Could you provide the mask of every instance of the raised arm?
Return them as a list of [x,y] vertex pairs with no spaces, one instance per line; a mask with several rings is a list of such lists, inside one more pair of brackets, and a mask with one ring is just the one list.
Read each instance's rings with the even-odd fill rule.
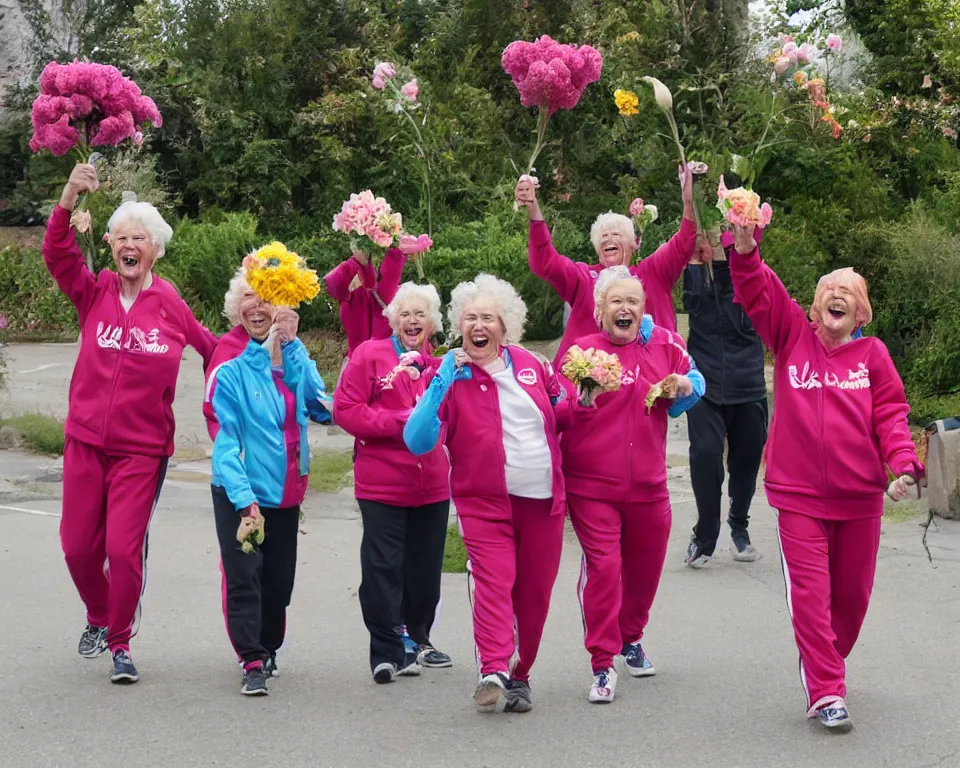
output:
[[873,400],[873,428],[879,443],[882,460],[895,476],[909,475],[916,479],[922,476],[923,468],[918,459],[907,420],[909,408],[900,376],[885,346],[877,339],[875,345],[875,354],[870,357],[869,382]]
[[67,296],[77,309],[81,327],[94,296],[96,280],[88,268],[70,225],[71,215],[81,194],[95,191],[99,186],[96,169],[91,164],[76,164],[62,192],[60,200],[49,219],[42,247],[42,252],[46,266],[62,292]]
[[737,239],[729,259],[731,277],[736,301],[741,304],[763,342],[775,353],[782,351],[798,337],[808,325],[806,313],[790,296],[777,275],[760,259],[759,250],[751,233],[746,228],[737,227]]
[[693,198],[693,181],[690,169],[685,168],[682,185],[683,215],[680,227],[677,233],[640,264],[641,281],[653,280],[663,285],[667,291],[671,291],[695,253],[697,234]]
[[406,256],[399,248],[390,248],[384,256],[380,268],[380,279],[376,286],[377,292],[384,304],[389,304],[394,298],[401,283],[403,270],[406,260]]
[[425,392],[407,420],[403,430],[403,439],[408,449],[415,455],[422,455],[430,452],[436,445],[440,434],[442,423],[440,411],[447,393],[456,380],[472,378],[472,371],[466,365],[457,369],[454,350],[450,350],[444,357]]
[[362,267],[357,255],[353,255],[329,272],[323,279],[325,288],[330,296],[339,303],[346,302],[349,298],[349,287],[354,278],[360,272]]
[[219,483],[224,489],[235,508],[239,511],[257,502],[256,497],[252,490],[241,456],[243,449],[242,411],[238,395],[238,386],[231,368],[222,366],[216,373],[216,386],[213,398],[213,407],[219,428],[214,444],[212,460],[212,470],[214,483]]

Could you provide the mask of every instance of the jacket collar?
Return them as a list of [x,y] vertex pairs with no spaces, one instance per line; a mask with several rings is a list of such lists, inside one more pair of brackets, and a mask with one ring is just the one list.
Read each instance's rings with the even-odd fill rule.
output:
[[270,369],[272,365],[270,355],[262,344],[251,338],[248,343],[241,356],[256,369],[261,370],[265,370]]

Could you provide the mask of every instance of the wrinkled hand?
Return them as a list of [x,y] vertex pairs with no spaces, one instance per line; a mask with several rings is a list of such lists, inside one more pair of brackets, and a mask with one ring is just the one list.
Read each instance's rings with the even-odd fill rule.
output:
[[692,395],[694,390],[692,382],[689,377],[685,376],[677,375],[675,380],[676,390],[676,398],[683,398]]
[[455,348],[452,352],[456,368],[460,369],[466,364],[470,362],[470,357],[463,348]]
[[363,252],[357,251],[352,254],[352,258],[358,262],[362,266],[366,266],[369,262],[369,256]]
[[258,504],[255,503],[245,508],[240,511],[241,518],[237,533],[237,539],[238,543],[243,544],[252,533],[263,525],[263,519],[260,514]]
[[742,255],[747,255],[753,252],[757,248],[757,244],[754,238],[754,227],[750,226],[745,226],[734,224],[735,246],[735,250]]
[[542,216],[537,199],[536,190],[539,185],[538,180],[532,176],[524,174],[519,179],[515,188],[515,200],[518,206],[526,207],[531,219],[536,220],[542,220]]
[[88,163],[84,164],[78,163],[74,167],[62,192],[59,205],[67,210],[72,211],[76,205],[80,195],[89,192],[95,192],[99,187],[99,181],[96,169],[93,165]]
[[596,400],[599,395],[603,393],[600,387],[594,387],[591,389],[585,389],[582,385],[578,390],[578,403],[581,407],[588,408],[592,408],[596,407]]
[[274,317],[273,328],[276,332],[281,344],[287,343],[297,338],[299,320],[299,316],[293,309],[286,307],[282,307],[277,309],[276,313]]
[[908,475],[902,475],[889,484],[887,491],[887,495],[895,502],[899,502],[907,498],[913,491],[916,486],[916,480],[912,477]]
[[692,174],[689,166],[678,167],[678,175],[680,180],[682,195],[682,200],[685,214],[689,212],[692,215],[694,203],[693,180]]

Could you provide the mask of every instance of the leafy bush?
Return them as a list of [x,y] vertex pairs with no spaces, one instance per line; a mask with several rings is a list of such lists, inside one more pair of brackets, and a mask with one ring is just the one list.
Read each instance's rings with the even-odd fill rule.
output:
[[13,331],[21,330],[40,333],[77,329],[77,317],[75,309],[67,298],[59,289],[47,270],[40,250],[9,246],[0,250],[0,311],[7,319],[9,329]]
[[39,453],[55,456],[62,456],[65,439],[64,432],[64,422],[56,418],[40,413],[18,415],[0,420],[0,426],[10,426],[17,430],[21,438],[28,448]]

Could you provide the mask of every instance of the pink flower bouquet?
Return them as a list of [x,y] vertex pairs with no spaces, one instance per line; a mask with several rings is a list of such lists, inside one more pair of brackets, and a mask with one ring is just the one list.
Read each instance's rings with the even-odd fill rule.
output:
[[578,388],[578,399],[581,405],[586,406],[591,405],[593,392],[598,389],[602,392],[611,392],[619,390],[621,385],[622,366],[617,355],[592,348],[585,350],[576,345],[568,349],[563,359],[561,373]]
[[773,212],[771,206],[767,203],[761,204],[759,195],[751,190],[741,187],[731,190],[727,190],[722,175],[719,182],[717,207],[729,223],[736,225],[753,228],[758,226],[764,228],[770,224]]
[[587,85],[599,80],[603,62],[601,54],[594,48],[587,45],[579,46],[558,43],[545,34],[533,42],[515,41],[509,44],[502,53],[501,63],[504,70],[512,79],[520,95],[521,104],[525,107],[536,107],[538,111],[537,141],[526,170],[529,175],[534,169],[534,164],[544,144],[547,122],[558,109],[573,109],[579,101]]

